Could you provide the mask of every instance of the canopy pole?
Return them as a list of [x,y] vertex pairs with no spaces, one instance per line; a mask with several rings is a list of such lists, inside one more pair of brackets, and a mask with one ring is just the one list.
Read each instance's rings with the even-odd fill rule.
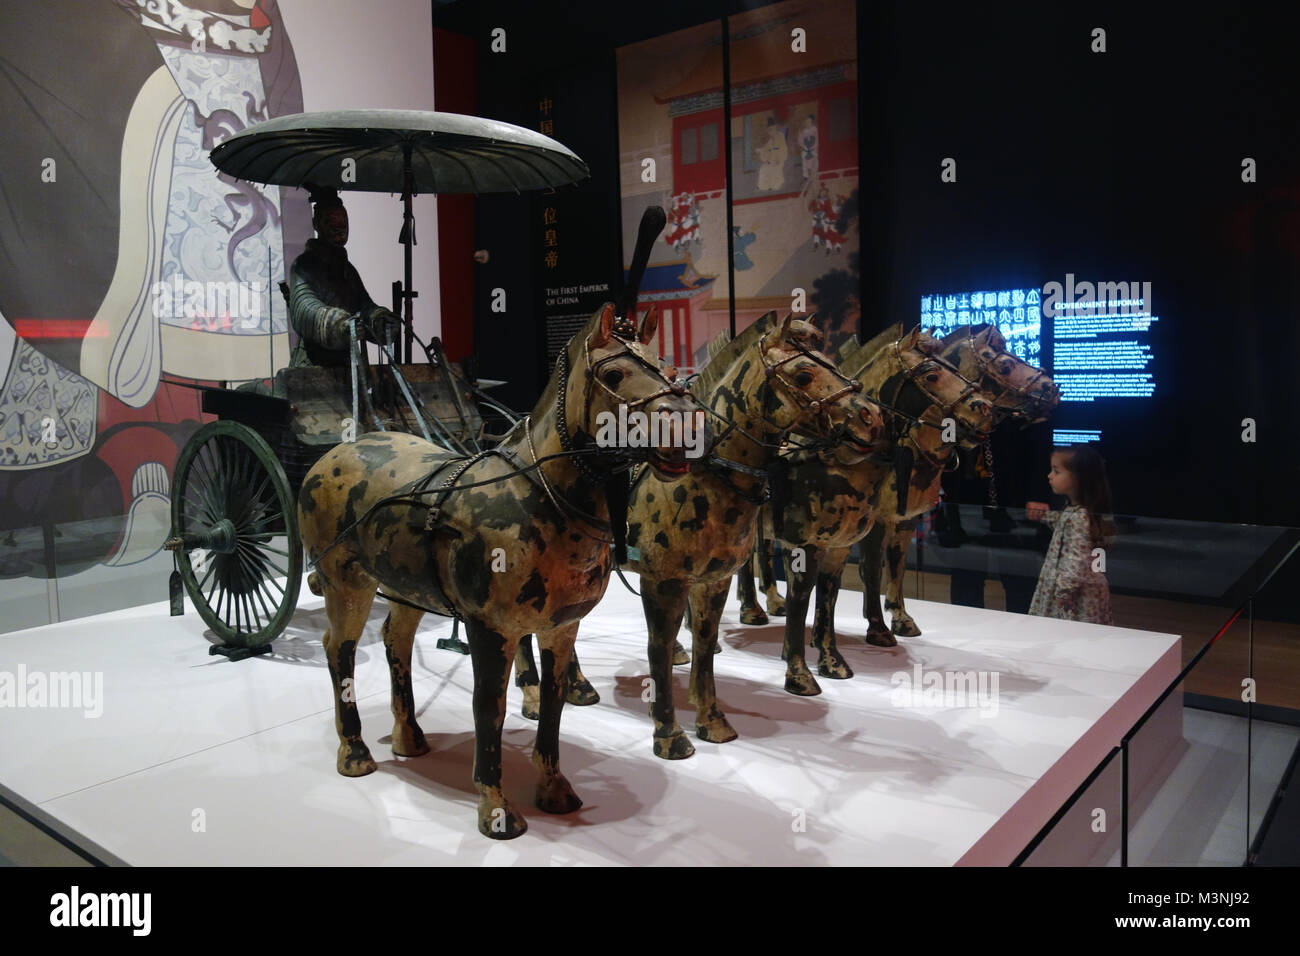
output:
[[[413,195],[412,142],[408,139],[403,142],[403,191],[404,217],[400,240],[404,247],[404,290],[403,288],[405,338],[404,361],[409,364],[413,361],[414,336],[413,331],[413,299],[419,294],[413,290],[413,270],[412,247],[415,243],[413,207]],[[399,359],[404,351],[399,348]]]

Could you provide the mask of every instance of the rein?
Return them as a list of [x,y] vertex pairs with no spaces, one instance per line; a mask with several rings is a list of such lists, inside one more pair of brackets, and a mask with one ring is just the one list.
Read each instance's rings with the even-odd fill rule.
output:
[[[452,492],[480,487],[523,476],[540,488],[558,512],[609,533],[610,537],[599,537],[576,529],[590,539],[603,544],[620,544],[626,524],[626,496],[623,500],[622,516],[611,515],[611,521],[605,521],[572,504],[550,483],[541,467],[546,462],[563,458],[569,459],[582,476],[598,486],[606,486],[624,476],[633,463],[630,457],[615,450],[596,447],[577,447],[567,426],[568,350],[566,345],[557,358],[556,431],[563,449],[559,453],[538,457],[531,440],[531,414],[515,425],[523,428],[532,463],[527,465],[511,450],[503,443],[467,457],[447,459],[412,484],[407,490],[379,499],[345,529],[307,566],[312,570],[326,554],[341,543],[345,537],[371,518],[379,508],[395,504],[424,507],[423,497],[434,496],[423,530],[431,535],[439,519],[442,506]],[[599,369],[609,361],[628,355],[659,377],[664,377],[659,368],[626,344],[625,334],[617,329],[611,337],[625,344],[622,350],[592,363],[588,335],[583,346],[587,374],[584,389],[583,429],[589,433],[593,384],[598,385],[622,404],[625,399],[598,378]],[[501,457],[511,469],[507,474],[465,484],[458,483],[470,467],[492,456]],[[699,405],[683,382],[666,382],[665,387],[630,404],[628,409],[635,409],[667,394],[689,397]],[[595,455],[615,459],[615,464],[606,475],[599,475],[584,459]],[[430,484],[447,465],[458,461],[457,467],[434,489]]]
[[[996,384],[996,388],[985,391],[997,391],[997,398],[992,402],[995,414],[1011,415],[1027,405],[1039,404],[1039,400],[1028,394],[1047,375],[1044,369],[1035,367],[1035,374],[1023,385],[1012,384],[990,368],[991,363],[998,360],[985,361],[980,355],[980,351],[975,345],[971,326],[966,326],[966,335],[969,352],[978,370],[976,378],[981,383],[988,379]],[[1027,364],[1004,350],[997,353],[1009,357],[1020,364]],[[1003,399],[1009,395],[1014,396],[1011,402],[1004,404]]]
[[[784,427],[777,426],[765,415],[761,416],[767,434],[776,433],[776,441],[770,441],[754,436],[714,409],[704,406],[706,411],[728,425],[713,442],[714,449],[734,430],[762,449],[779,452],[790,447],[790,438],[806,418],[825,414],[825,410],[847,394],[860,392],[864,386],[859,380],[843,375],[836,366],[797,341],[786,339],[787,343],[796,353],[776,362],[768,362],[767,338],[770,330],[760,338],[757,346],[766,381],[780,384],[798,410],[791,422]],[[770,480],[775,464],[760,468],[744,465],[722,457],[711,450],[702,460],[702,467],[719,477],[731,491],[750,503],[761,505],[771,499]],[[783,366],[801,358],[807,358],[829,371],[842,385],[839,390],[821,399],[809,399],[806,392],[786,377],[782,370]],[[795,446],[798,451],[815,454],[838,445],[843,439],[843,433],[835,428],[825,427],[821,436],[800,435],[811,440]],[[761,479],[760,491],[755,494],[740,489],[731,477],[732,471]]]
[[[946,463],[932,456],[921,447],[912,432],[921,426],[943,429],[942,418],[952,418],[959,431],[971,438],[974,445],[986,442],[990,435],[966,424],[954,414],[954,409],[973,393],[981,391],[980,386],[963,376],[959,370],[946,361],[929,355],[909,366],[903,358],[899,342],[895,342],[891,347],[891,356],[900,370],[899,381],[891,402],[885,400],[883,394],[875,400],[893,416],[908,422],[905,429],[894,428],[899,435],[897,442],[909,441],[923,457],[937,467],[943,468]],[[936,365],[956,375],[965,385],[961,393],[950,402],[945,403],[919,380],[930,365]],[[909,382],[929,400],[929,408],[918,417],[902,411],[896,404],[903,389]],[[935,423],[924,418],[933,409],[939,410],[941,422]]]

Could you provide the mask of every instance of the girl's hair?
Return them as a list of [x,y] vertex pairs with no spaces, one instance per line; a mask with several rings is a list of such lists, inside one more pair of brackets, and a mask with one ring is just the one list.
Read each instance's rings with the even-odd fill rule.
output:
[[1055,447],[1052,453],[1062,455],[1063,466],[1075,476],[1077,488],[1077,501],[1088,513],[1091,536],[1095,545],[1108,546],[1115,531],[1113,520],[1111,496],[1104,459],[1095,448],[1086,444],[1077,446]]

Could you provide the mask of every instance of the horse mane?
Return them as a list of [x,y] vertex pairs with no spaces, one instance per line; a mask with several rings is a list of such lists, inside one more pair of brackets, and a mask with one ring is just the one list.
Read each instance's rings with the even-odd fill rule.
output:
[[990,323],[979,323],[966,326],[960,326],[940,339],[945,346],[949,346],[956,342],[969,336],[972,338],[977,336],[993,325]]
[[903,337],[902,322],[887,327],[867,342],[859,347],[856,352],[843,358],[842,365],[842,370],[844,374],[856,377],[883,348],[894,343]]
[[772,328],[776,320],[777,313],[771,310],[741,331],[733,339],[725,329],[709,343],[708,350],[710,358],[706,365],[693,379],[692,388],[697,390],[700,396],[712,395],[720,381],[744,352],[757,342],[761,336]]
[[836,354],[837,359],[841,362],[843,362],[855,353],[861,346],[856,334],[853,334],[841,344]]

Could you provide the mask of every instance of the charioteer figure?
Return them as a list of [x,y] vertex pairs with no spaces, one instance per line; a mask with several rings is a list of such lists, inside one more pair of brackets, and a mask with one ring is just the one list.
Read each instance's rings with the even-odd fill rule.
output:
[[376,304],[370,297],[355,267],[349,262],[345,248],[349,234],[348,214],[335,189],[309,186],[313,209],[313,226],[317,235],[306,243],[305,251],[295,259],[290,272],[289,313],[292,326],[299,336],[291,358],[291,366],[345,366],[349,364],[349,320],[358,313],[357,338],[380,344],[396,343],[402,322],[392,311]]

